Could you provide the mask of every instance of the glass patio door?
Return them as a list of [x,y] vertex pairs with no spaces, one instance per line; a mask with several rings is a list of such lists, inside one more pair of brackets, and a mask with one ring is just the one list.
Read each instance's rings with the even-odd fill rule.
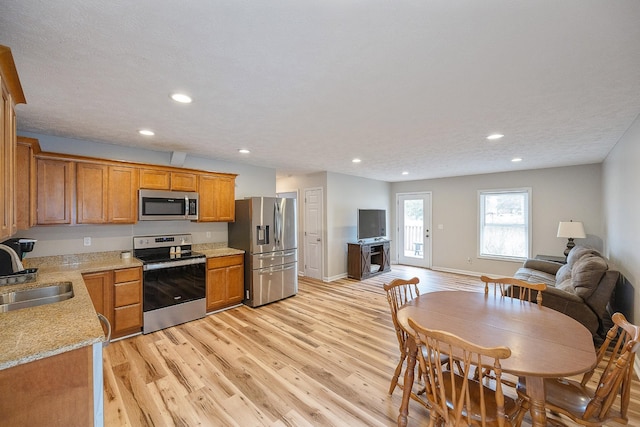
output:
[[425,193],[398,194],[397,197],[398,214],[397,212],[398,224],[398,243],[397,250],[399,263],[413,266],[429,268],[431,265],[431,193]]

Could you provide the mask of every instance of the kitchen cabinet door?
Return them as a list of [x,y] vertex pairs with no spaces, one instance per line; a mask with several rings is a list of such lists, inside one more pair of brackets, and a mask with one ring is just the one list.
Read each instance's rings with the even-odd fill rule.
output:
[[240,304],[244,298],[244,255],[235,255],[231,256],[209,258],[207,261],[207,293],[206,297],[207,311],[212,311]]
[[101,272],[89,273],[82,274],[83,279],[92,301],[96,312],[102,314],[109,320],[110,324],[113,324],[113,275],[112,271],[105,271]]
[[[11,185],[9,177],[8,163],[11,153],[10,154],[9,128],[8,117],[10,105],[9,93],[4,84],[0,84],[0,157],[1,161],[0,166],[0,188],[2,192],[0,196],[0,239],[9,238],[11,234],[11,213],[9,204],[10,198]],[[0,77],[0,83],[2,83],[2,79]]]
[[108,197],[108,223],[117,224],[134,224],[137,220],[137,213],[138,205],[137,192],[139,185],[139,178],[138,169],[130,167],[109,166]]
[[76,168],[77,224],[103,224],[107,222],[108,204],[108,175],[109,169],[107,165],[90,163],[77,163]]
[[74,192],[75,163],[71,161],[45,158],[37,158],[37,225],[68,224],[72,224],[72,204]]
[[10,48],[0,45],[0,193],[0,239],[9,237],[17,232],[16,189],[16,133],[16,119],[15,104],[26,103]]
[[135,223],[137,219],[137,208],[138,170],[132,167],[112,166],[96,163],[78,163],[76,167],[77,183],[77,224],[84,224],[90,223],[94,224]]
[[16,206],[17,226],[18,230],[26,230],[36,224],[36,171],[35,154],[40,151],[38,140],[36,139],[24,137],[18,137],[16,156]]
[[171,190],[179,191],[196,192],[197,190],[197,174],[192,173],[171,172]]
[[231,222],[235,220],[235,177],[223,175],[209,175],[201,174],[199,178],[198,186],[199,190],[199,201],[200,205],[198,222]]
[[171,177],[170,172],[165,170],[144,168],[140,170],[140,188],[145,189],[166,190],[170,190],[171,181]]

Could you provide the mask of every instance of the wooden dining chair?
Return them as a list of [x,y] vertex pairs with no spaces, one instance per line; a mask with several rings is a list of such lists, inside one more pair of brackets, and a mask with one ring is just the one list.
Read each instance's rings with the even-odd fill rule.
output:
[[533,302],[535,295],[535,301],[540,307],[542,304],[542,291],[546,290],[547,285],[543,283],[532,283],[510,277],[492,278],[482,275],[481,280],[485,285],[485,294],[488,294],[490,286],[493,285],[494,293],[497,294],[499,289],[500,295],[518,299],[530,302]]
[[407,344],[408,334],[400,325],[397,318],[397,313],[400,307],[420,295],[418,286],[419,280],[416,276],[412,278],[408,280],[400,279],[395,279],[389,283],[383,285],[390,308],[392,321],[396,332],[400,353],[400,359],[393,375],[388,393],[392,394],[397,385],[401,390],[404,385],[397,383],[402,370],[403,365],[407,356]]
[[[627,413],[630,400],[630,388],[634,371],[633,366],[636,353],[640,344],[640,327],[633,325],[620,313],[615,313],[612,317],[614,324],[607,334],[605,340],[598,350],[596,367],[583,375],[581,381],[564,378],[549,378],[544,380],[546,399],[546,408],[553,413],[564,415],[576,423],[585,426],[601,426],[613,422],[624,424],[628,423]],[[526,397],[526,384],[518,383],[518,394],[522,397]],[[592,381],[594,372],[602,370],[597,382]]]
[[[503,394],[501,378],[501,361],[511,356],[511,350],[506,347],[498,347],[488,348],[477,345],[447,332],[427,329],[409,318],[408,323],[414,330],[418,344],[426,350],[417,354],[424,378],[426,389],[425,395],[430,404],[430,427],[435,425],[456,426],[520,426],[525,413],[522,404],[522,398],[515,399]],[[488,368],[495,373],[496,379],[494,389],[472,378],[476,370],[483,371]],[[443,356],[451,360],[456,360],[461,363],[448,365],[433,362]],[[424,353],[433,355],[435,357],[423,357]]]

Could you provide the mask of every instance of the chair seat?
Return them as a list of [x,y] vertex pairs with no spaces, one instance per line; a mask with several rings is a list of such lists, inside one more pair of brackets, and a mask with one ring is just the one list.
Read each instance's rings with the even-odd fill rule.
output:
[[585,411],[587,406],[593,397],[591,392],[576,381],[563,378],[549,378],[544,380],[546,397],[547,404],[549,408],[554,407],[563,409],[574,414],[578,419]]
[[[493,390],[477,381],[469,378],[469,391],[471,398],[471,408],[464,408],[462,414],[465,416],[469,415],[473,420],[482,421],[480,410],[480,387],[489,392],[484,393],[488,412],[484,420],[493,425],[498,423],[497,404]],[[516,401],[508,396],[504,396],[504,408],[506,419],[513,420],[521,408]],[[447,406],[452,410],[454,406],[450,393],[451,389],[451,376],[449,370],[443,373],[443,380],[445,388],[446,400]],[[456,390],[461,390],[461,386],[464,378],[458,374],[454,374],[456,385]]]

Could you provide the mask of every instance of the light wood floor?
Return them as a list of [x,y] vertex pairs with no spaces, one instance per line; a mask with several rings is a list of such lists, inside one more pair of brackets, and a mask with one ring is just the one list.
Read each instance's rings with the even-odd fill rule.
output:
[[[113,342],[104,350],[105,426],[395,426],[402,393],[398,388],[391,397],[387,394],[390,378],[398,360],[397,343],[382,285],[396,277],[409,278],[418,275],[422,292],[451,289],[459,289],[482,292],[480,281],[476,278],[394,265],[391,272],[361,282],[349,279],[327,283],[301,278],[298,296],[255,309],[243,306],[208,316],[202,319],[154,333]],[[418,402],[410,402],[409,426],[427,426],[428,413]],[[633,383],[630,426],[640,426],[640,382]]]

